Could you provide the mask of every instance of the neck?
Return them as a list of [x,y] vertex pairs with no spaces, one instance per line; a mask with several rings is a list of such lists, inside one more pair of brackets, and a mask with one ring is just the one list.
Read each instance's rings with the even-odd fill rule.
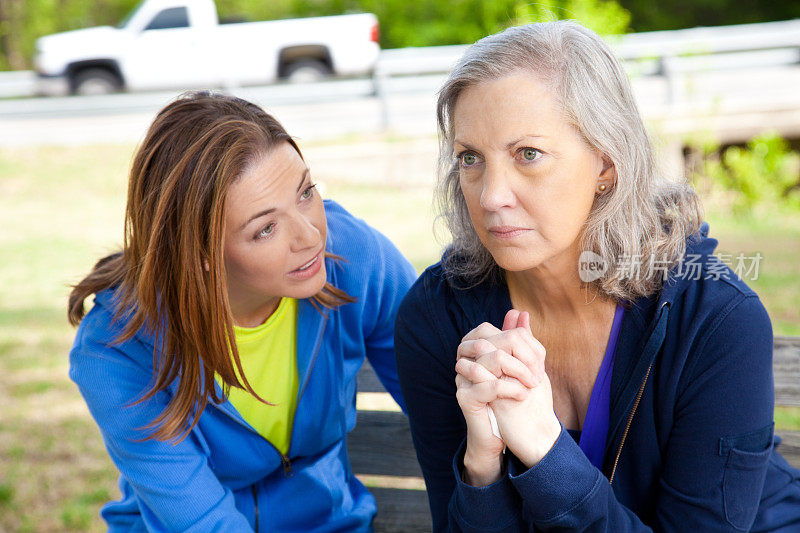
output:
[[513,306],[518,309],[529,311],[532,317],[558,318],[559,322],[574,319],[581,319],[595,315],[603,308],[614,303],[580,280],[578,269],[579,254],[577,243],[565,252],[541,265],[529,270],[505,273],[506,281]]
[[249,328],[256,327],[262,324],[275,312],[280,302],[281,298],[277,297],[264,301],[242,301],[234,302],[233,297],[230,303],[233,316],[233,321],[236,326]]

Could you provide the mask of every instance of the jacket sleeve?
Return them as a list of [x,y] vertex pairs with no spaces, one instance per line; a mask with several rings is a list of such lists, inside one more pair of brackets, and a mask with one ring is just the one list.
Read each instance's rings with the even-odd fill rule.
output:
[[774,397],[772,377],[772,333],[769,317],[756,296],[748,296],[734,302],[715,318],[684,371],[675,401],[674,422],[665,455],[652,528],[645,526],[634,513],[618,502],[608,481],[585,457],[564,430],[552,450],[537,465],[526,471],[512,467],[510,478],[522,498],[525,517],[538,530],[614,532],[653,531],[671,532],[694,531],[747,531],[752,524],[757,512],[772,446],[772,426]]
[[400,383],[407,406],[412,438],[425,481],[431,512],[434,532],[504,532],[521,530],[520,500],[506,476],[488,487],[475,488],[462,482],[460,469],[463,462],[463,442],[466,435],[465,423],[456,398],[455,373],[455,353],[460,337],[452,324],[429,312],[425,285],[427,280],[424,274],[413,287],[400,307],[396,329],[396,353]]
[[135,340],[113,347],[92,337],[88,321],[103,322],[96,319],[103,313],[91,313],[84,319],[70,355],[70,377],[77,384],[100,431],[109,454],[122,475],[130,484],[138,500],[142,518],[149,531],[229,532],[252,531],[252,527],[235,506],[233,492],[221,484],[210,467],[209,453],[194,431],[181,442],[172,443],[155,440],[140,440],[145,434],[139,430],[154,420],[167,404],[168,398],[163,391],[146,402],[130,405],[149,388],[150,374],[125,353],[125,346],[143,349]]
[[367,228],[373,234],[376,246],[372,256],[373,260],[372,269],[368,274],[370,281],[366,291],[364,313],[365,317],[365,346],[366,356],[384,387],[406,414],[406,406],[400,388],[397,372],[394,345],[394,328],[399,305],[411,285],[417,277],[414,268],[389,239],[373,228]]

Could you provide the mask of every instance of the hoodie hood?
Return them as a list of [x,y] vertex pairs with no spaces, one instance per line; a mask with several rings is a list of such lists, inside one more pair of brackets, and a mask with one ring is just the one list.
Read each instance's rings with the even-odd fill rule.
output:
[[658,298],[659,304],[670,303],[687,290],[693,278],[682,273],[684,262],[705,265],[719,261],[713,253],[718,244],[717,240],[708,236],[710,228],[708,222],[703,222],[698,232],[687,239],[686,250],[682,263],[672,269],[669,276],[662,289]]

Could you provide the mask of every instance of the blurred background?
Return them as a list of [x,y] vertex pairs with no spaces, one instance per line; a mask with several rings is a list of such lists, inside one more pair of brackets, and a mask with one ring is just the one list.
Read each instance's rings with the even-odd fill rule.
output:
[[[98,507],[117,495],[115,470],[77,390],[67,377],[67,355],[75,332],[66,323],[66,294],[98,258],[120,247],[127,173],[133,153],[155,113],[185,88],[211,87],[251,99],[279,118],[298,141],[323,192],[388,235],[420,271],[437,260],[447,236],[435,228],[432,195],[437,145],[434,111],[436,91],[466,44],[511,25],[555,18],[575,18],[605,36],[627,66],[638,102],[660,152],[665,172],[690,179],[700,193],[719,251],[732,267],[740,254],[751,260],[743,277],[760,295],[771,316],[776,336],[800,336],[800,3],[795,1],[719,0],[549,0],[533,3],[510,0],[216,0],[144,0],[0,0],[0,397],[0,531],[103,531]],[[775,418],[779,430],[800,430],[800,408],[778,407]]]

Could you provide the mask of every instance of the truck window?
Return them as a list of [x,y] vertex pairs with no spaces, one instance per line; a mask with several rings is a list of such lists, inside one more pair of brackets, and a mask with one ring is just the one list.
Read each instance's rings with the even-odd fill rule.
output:
[[185,7],[178,7],[174,8],[165,9],[158,13],[144,30],[150,30],[167,29],[189,27],[188,14],[188,9]]

